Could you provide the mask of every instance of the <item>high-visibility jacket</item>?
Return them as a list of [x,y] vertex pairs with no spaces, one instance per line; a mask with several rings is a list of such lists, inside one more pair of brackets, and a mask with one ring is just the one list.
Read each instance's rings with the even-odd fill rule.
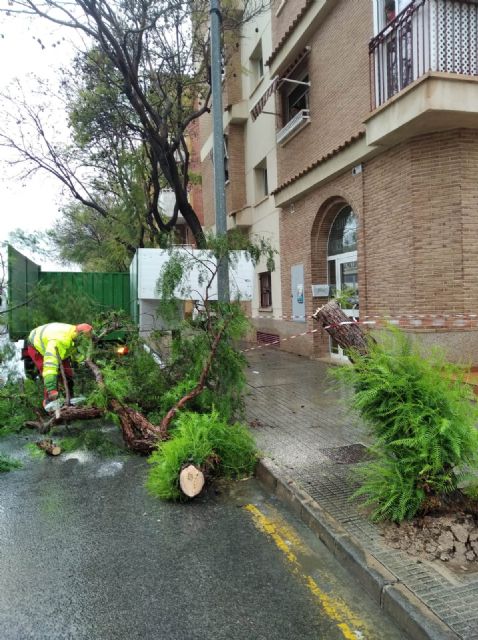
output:
[[44,357],[42,374],[45,386],[49,390],[55,389],[60,364],[58,356],[63,360],[71,356],[74,350],[74,339],[77,335],[76,325],[62,323],[49,323],[38,327],[30,332],[28,340],[31,345]]

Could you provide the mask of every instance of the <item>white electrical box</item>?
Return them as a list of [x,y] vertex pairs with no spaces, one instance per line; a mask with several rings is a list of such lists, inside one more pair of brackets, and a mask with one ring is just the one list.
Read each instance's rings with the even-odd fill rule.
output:
[[312,292],[312,296],[315,297],[329,297],[330,286],[327,284],[313,284],[312,286],[311,284]]

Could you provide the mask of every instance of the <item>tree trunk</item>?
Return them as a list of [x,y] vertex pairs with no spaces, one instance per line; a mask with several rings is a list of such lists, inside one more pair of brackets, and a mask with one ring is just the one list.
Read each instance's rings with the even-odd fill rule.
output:
[[151,453],[155,448],[159,442],[169,438],[168,431],[151,423],[141,414],[137,411],[122,405],[116,400],[111,400],[110,406],[113,411],[119,417],[124,441],[129,448],[140,453],[147,454]]
[[45,439],[38,442],[37,441],[37,445],[41,450],[45,451],[48,455],[55,456],[59,455],[61,452],[61,448],[57,445],[50,439]]
[[182,492],[188,497],[192,498],[198,495],[203,489],[205,482],[205,475],[201,469],[192,464],[189,464],[182,469],[179,476],[179,482]]
[[365,336],[360,326],[349,318],[340,308],[336,300],[332,300],[316,310],[312,317],[316,320],[339,345],[345,351],[354,350],[363,355],[368,353],[368,342],[371,338]]
[[[111,399],[109,403],[109,408],[119,417],[125,444],[131,449],[146,454],[151,453],[157,445],[159,441],[167,439],[169,437],[167,429],[160,426],[156,426],[151,423],[141,414],[137,411],[123,405],[117,399]],[[86,363],[92,372],[96,381],[100,387],[104,387],[104,381],[100,370],[98,366],[90,360],[86,360]]]

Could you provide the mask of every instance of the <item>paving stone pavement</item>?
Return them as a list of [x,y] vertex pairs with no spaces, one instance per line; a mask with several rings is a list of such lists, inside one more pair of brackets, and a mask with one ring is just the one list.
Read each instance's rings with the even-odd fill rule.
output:
[[[366,429],[357,416],[348,409],[347,400],[349,391],[331,380],[328,374],[331,365],[271,348],[264,348],[247,352],[248,368],[248,392],[246,400],[247,419],[253,426],[253,433],[262,455],[270,459],[313,498],[373,555],[464,640],[478,640],[478,571],[463,575],[454,573],[441,563],[419,562],[404,552],[385,546],[379,527],[370,523],[350,500],[354,488],[351,478],[354,462],[337,462],[343,450],[329,451],[351,445],[366,445],[370,442]],[[361,447],[352,447],[353,455],[360,453]]]

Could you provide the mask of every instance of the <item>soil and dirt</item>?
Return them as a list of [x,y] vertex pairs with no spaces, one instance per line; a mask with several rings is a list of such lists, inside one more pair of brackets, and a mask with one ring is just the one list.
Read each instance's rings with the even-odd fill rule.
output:
[[399,525],[390,523],[380,525],[382,534],[386,543],[394,549],[399,549],[418,559],[446,563],[449,568],[456,571],[478,571],[478,501],[467,498],[460,492],[456,492],[443,502],[424,514],[408,522],[403,522]]

